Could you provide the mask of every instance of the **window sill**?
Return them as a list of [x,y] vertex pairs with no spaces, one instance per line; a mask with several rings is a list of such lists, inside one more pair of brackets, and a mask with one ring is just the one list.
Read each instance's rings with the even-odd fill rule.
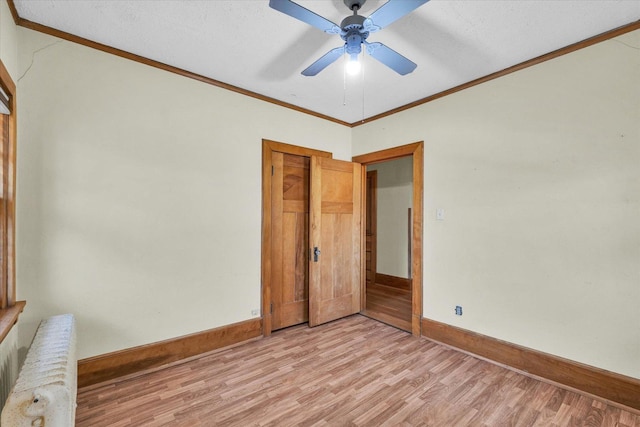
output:
[[6,308],[7,309],[0,310],[0,342],[2,342],[6,336],[7,336],[11,329],[17,322],[19,315],[23,311],[27,301],[17,301],[14,306]]

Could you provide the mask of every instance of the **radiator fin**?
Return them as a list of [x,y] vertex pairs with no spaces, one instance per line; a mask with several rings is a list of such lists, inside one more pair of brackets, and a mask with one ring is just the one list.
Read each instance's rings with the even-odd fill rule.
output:
[[17,327],[14,326],[9,333],[0,344],[0,412],[3,408],[5,402],[9,396],[11,390],[14,385],[18,375],[19,370],[18,357],[18,352]]
[[39,425],[43,426],[68,427],[74,426],[77,391],[77,363],[75,351],[76,344],[75,321],[72,314],[49,317],[41,322],[14,387],[3,409],[1,423],[5,427],[17,427]]

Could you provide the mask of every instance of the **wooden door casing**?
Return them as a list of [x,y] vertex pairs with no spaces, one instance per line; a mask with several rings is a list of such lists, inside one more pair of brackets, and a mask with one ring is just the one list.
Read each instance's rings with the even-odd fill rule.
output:
[[362,168],[360,164],[324,158],[311,157],[310,217],[310,243],[312,254],[316,246],[320,251],[317,262],[313,259],[309,265],[309,325],[314,326],[359,312],[361,308],[362,262],[361,246],[362,238],[361,231]]
[[272,155],[273,173],[272,177],[271,208],[272,234],[279,237],[272,240],[271,297],[272,331],[308,321],[308,251],[309,197],[309,176],[310,158],[302,156],[275,152]]
[[[377,171],[366,171],[366,196],[365,233],[365,288],[370,285],[374,284],[376,279],[377,263]],[[367,305],[364,303],[363,307]]]
[[414,143],[357,156],[353,157],[353,161],[366,165],[378,163],[406,156],[413,156],[413,193],[411,245],[411,291],[412,295],[411,299],[412,305],[411,330],[413,335],[421,336],[422,311],[423,297],[422,293],[423,231],[423,217],[424,141]]

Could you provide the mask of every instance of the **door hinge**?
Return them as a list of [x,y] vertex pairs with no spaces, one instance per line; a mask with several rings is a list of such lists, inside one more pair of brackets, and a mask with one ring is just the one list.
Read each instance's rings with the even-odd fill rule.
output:
[[273,314],[273,303],[271,303],[270,306],[270,314]]
[[274,167],[272,164],[271,172],[271,176],[274,176]]

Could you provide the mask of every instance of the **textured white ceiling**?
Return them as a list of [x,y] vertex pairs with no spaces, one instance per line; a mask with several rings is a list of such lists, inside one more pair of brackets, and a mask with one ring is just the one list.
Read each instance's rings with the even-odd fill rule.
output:
[[[380,41],[418,64],[418,69],[406,76],[400,76],[368,56],[364,60],[363,76],[345,78],[341,60],[336,62],[314,77],[303,77],[300,72],[329,50],[343,44],[338,35],[329,35],[270,8],[267,0],[204,1],[192,0],[118,0],[14,0],[19,17],[167,64],[351,123],[401,106],[640,19],[640,0],[432,0],[415,11],[369,37],[369,42]],[[350,13],[341,0],[299,0],[298,3],[338,24]],[[367,16],[383,4],[385,0],[368,0],[359,14]]]

